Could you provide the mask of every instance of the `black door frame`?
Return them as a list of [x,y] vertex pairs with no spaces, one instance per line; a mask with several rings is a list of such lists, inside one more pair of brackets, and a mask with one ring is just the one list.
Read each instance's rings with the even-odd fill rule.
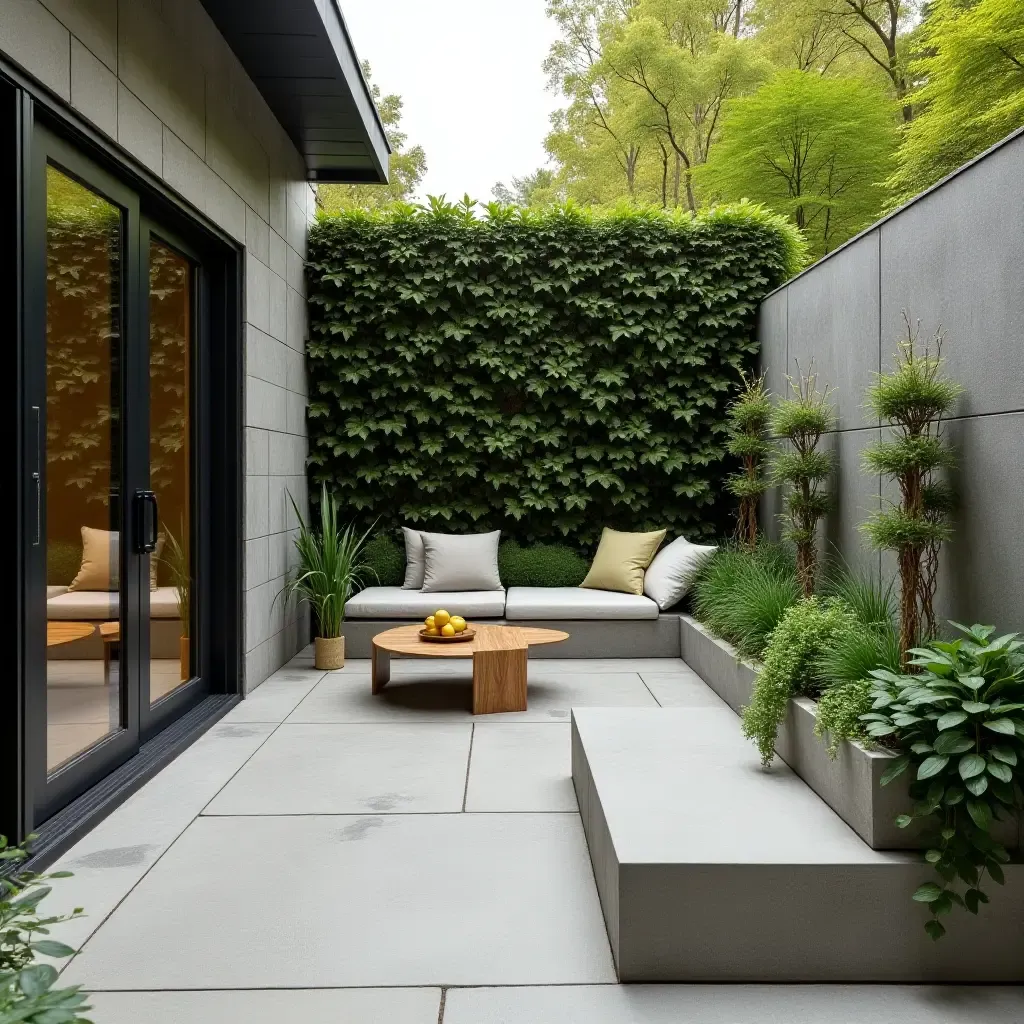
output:
[[[17,343],[11,362],[18,370],[6,380],[8,423],[15,445],[16,517],[14,571],[8,574],[9,608],[16,609],[8,649],[14,676],[0,725],[0,771],[7,784],[0,788],[0,832],[18,840],[33,831],[41,835],[36,844],[40,863],[46,863],[93,826],[229,709],[240,694],[243,658],[242,643],[243,486],[241,453],[243,449],[242,246],[172,192],[165,183],[78,117],[61,100],[0,57],[0,182],[6,186],[0,224],[10,229],[0,243],[0,260],[6,269],[0,291],[8,301],[1,316]],[[217,621],[205,628],[202,662],[211,695],[166,729],[166,718],[182,712],[176,701],[161,702],[140,735],[141,751],[40,826],[30,785],[25,630],[30,616],[26,600],[27,566],[23,541],[35,503],[31,487],[23,382],[28,328],[23,317],[32,304],[28,270],[34,254],[26,251],[28,216],[26,200],[33,167],[33,135],[37,121],[141,199],[141,213],[160,223],[162,237],[180,231],[201,255],[208,270],[199,295],[207,311],[211,342],[201,387],[206,389],[202,434],[196,439],[217,492],[209,495],[197,513],[204,516],[206,537],[200,564],[208,582],[205,606],[216,611]]]
[[[32,134],[29,172],[25,185],[23,348],[23,398],[27,422],[24,457],[29,470],[24,505],[26,530],[23,534],[26,610],[23,624],[25,648],[25,766],[26,800],[35,823],[45,820],[138,752],[139,739],[138,681],[143,670],[138,639],[141,633],[140,582],[144,559],[136,550],[131,511],[131,495],[146,487],[148,452],[125,426],[138,417],[138,398],[139,353],[130,351],[140,334],[138,242],[140,219],[138,196],[43,126],[36,124]],[[120,625],[123,638],[118,675],[121,730],[113,732],[49,776],[47,770],[46,619],[37,612],[46,607],[46,565],[47,477],[46,456],[47,196],[47,169],[50,165],[86,186],[120,209],[122,217],[119,292],[117,407],[120,420],[112,474],[117,483],[117,509],[114,518],[120,532]]]

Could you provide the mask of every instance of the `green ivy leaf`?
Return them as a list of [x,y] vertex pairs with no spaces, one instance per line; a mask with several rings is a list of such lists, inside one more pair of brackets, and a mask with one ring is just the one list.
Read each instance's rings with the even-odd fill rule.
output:
[[958,768],[960,776],[966,780],[978,775],[985,771],[986,763],[984,758],[977,754],[968,754],[960,759]]
[[935,776],[947,766],[950,760],[949,756],[931,756],[921,763],[918,769],[917,776],[917,780],[923,780]]

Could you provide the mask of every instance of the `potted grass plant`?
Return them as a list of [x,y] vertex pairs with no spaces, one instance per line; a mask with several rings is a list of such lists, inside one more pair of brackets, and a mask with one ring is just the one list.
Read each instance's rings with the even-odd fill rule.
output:
[[[190,633],[191,584],[192,580],[189,553],[185,547],[171,531],[165,530],[165,543],[166,553],[161,559],[169,572],[176,595],[177,608],[182,630],[179,642],[180,680],[185,681],[191,678]],[[185,537],[185,531],[182,525],[181,535]]]
[[294,575],[288,579],[282,592],[310,604],[316,619],[315,654],[315,668],[323,670],[332,670],[344,667],[345,647],[342,632],[347,601],[371,568],[362,560],[366,543],[373,527],[360,535],[351,524],[343,529],[338,526],[339,501],[322,485],[319,507],[320,522],[318,531],[306,522],[291,495],[288,496],[300,525],[295,544],[299,559]]

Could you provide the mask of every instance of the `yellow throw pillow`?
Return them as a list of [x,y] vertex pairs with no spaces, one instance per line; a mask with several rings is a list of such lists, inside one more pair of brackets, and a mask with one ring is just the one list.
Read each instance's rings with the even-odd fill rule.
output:
[[588,574],[581,587],[639,595],[643,594],[644,574],[668,531],[664,530],[647,533],[628,533],[605,528],[596,554]]
[[119,571],[120,567],[119,550],[119,533],[86,527],[81,527],[83,555],[80,570],[69,586],[69,591],[119,591]]
[[[120,589],[119,573],[120,567],[119,532],[82,527],[82,562],[79,572],[68,587],[68,591],[116,591]],[[150,555],[150,590],[154,592],[157,588],[157,571],[164,543],[164,534],[159,534],[156,550]]]

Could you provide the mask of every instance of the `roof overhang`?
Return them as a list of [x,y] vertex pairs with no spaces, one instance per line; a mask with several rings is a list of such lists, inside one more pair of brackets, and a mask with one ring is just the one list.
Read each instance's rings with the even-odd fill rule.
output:
[[305,160],[309,180],[320,182],[387,183],[390,147],[336,0],[201,0],[205,8]]

